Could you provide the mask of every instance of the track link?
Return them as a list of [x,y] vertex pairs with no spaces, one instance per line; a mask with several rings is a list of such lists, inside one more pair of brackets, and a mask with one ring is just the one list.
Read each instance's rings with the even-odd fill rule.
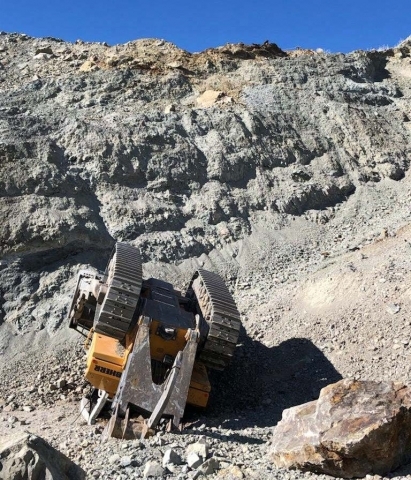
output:
[[113,251],[105,273],[105,282],[107,286],[107,292],[101,305],[96,314],[96,318],[94,328],[97,333],[101,333],[120,340],[124,338],[129,329],[139,299],[142,283],[142,264],[139,250],[125,243],[117,242]]
[[240,315],[233,299],[224,282],[220,276],[214,273],[201,269],[199,269],[195,274],[190,286],[196,296],[201,312],[209,327],[208,335],[199,358],[207,367],[217,370],[223,370],[229,364],[234,353],[239,335],[241,324]]

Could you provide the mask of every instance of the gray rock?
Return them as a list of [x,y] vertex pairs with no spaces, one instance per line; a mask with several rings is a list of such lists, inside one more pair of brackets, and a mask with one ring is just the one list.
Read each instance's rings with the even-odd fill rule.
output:
[[207,458],[209,451],[209,447],[206,441],[200,441],[189,445],[188,446],[186,450],[187,454],[189,454],[193,452],[200,456],[203,460],[203,461]]
[[171,113],[176,111],[176,109],[175,105],[171,104],[170,104],[166,106],[164,110],[164,113],[167,114]]
[[119,462],[120,460],[120,455],[118,454],[112,454],[108,459],[109,464],[112,465],[113,465]]
[[194,452],[192,452],[187,455],[187,463],[189,467],[193,469],[197,469],[204,461],[204,459]]
[[126,468],[124,467],[128,467],[132,464],[132,460],[131,456],[123,456],[122,458],[121,456],[120,463],[121,467]]
[[1,477],[10,480],[16,480],[24,478],[49,478],[65,480],[82,480],[86,478],[85,472],[64,455],[53,448],[41,438],[26,432],[0,439]]
[[35,50],[35,55],[41,54],[42,53],[46,54],[53,55],[53,51],[51,47],[49,46],[45,46],[47,47],[40,47]]
[[164,467],[166,471],[170,473],[177,474],[179,472],[180,468],[179,466],[172,464],[169,463]]
[[164,475],[165,471],[164,469],[158,462],[154,461],[150,461],[145,464],[145,465],[143,473],[144,478],[157,477],[161,477]]
[[198,472],[203,475],[210,475],[215,473],[219,468],[219,461],[216,459],[212,457],[207,460],[198,468]]
[[386,311],[391,314],[393,315],[399,313],[400,309],[401,309],[399,305],[395,304],[388,304],[386,307]]
[[64,379],[59,379],[56,384],[56,386],[58,389],[62,389],[63,388],[67,385],[67,381]]
[[168,465],[170,464],[179,465],[183,462],[179,454],[172,449],[167,449],[164,454],[162,462],[164,468]]

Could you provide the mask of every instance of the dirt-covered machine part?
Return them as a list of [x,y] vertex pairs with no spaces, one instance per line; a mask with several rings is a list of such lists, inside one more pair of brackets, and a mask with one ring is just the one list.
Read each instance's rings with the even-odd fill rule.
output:
[[88,331],[86,346],[88,351],[85,378],[99,391],[94,406],[84,399],[81,404],[83,416],[92,424],[107,401],[111,401],[113,414],[106,430],[107,435],[124,437],[127,433],[130,408],[135,408],[149,417],[145,422],[143,434],[154,428],[162,415],[171,418],[174,426],[178,426],[187,403],[202,407],[207,405],[210,388],[206,367],[222,371],[229,363],[234,353],[240,330],[240,316],[234,301],[220,275],[201,269],[196,271],[184,296],[170,284],[156,279],[142,280],[142,265],[139,249],[125,243],[117,243],[111,255],[105,273],[84,270],[80,272],[69,315],[70,327]]

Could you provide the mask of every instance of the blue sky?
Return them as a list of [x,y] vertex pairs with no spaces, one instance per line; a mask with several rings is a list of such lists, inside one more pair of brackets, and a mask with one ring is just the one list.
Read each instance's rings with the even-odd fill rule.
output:
[[50,36],[72,41],[79,39],[87,41],[105,41],[111,45],[141,38],[162,38],[192,52],[222,45],[228,42],[260,43],[266,40],[276,43],[283,49],[300,48],[321,48],[334,52],[346,52],[358,49],[378,48],[382,46],[392,46],[411,34],[411,0],[396,0],[391,2],[383,0],[309,0],[305,1],[289,0],[207,0],[203,2],[183,0],[99,0],[2,0],[0,12],[0,31],[26,33],[33,36]]

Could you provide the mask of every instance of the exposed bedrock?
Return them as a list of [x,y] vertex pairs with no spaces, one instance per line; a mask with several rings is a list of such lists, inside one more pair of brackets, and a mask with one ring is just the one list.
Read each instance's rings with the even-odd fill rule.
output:
[[[62,270],[67,278],[68,258],[83,252],[108,252],[116,240],[128,241],[141,248],[144,260],[169,263],[229,248],[256,229],[256,219],[268,214],[273,228],[280,228],[294,218],[303,216],[315,222],[325,223],[357,192],[386,179],[401,182],[410,165],[410,130],[409,41],[398,48],[380,52],[356,52],[346,55],[304,51],[284,52],[272,43],[260,46],[231,45],[191,55],[164,41],[142,40],[112,47],[82,42],[73,44],[50,38],[36,39],[20,34],[0,34],[0,243],[3,262],[21,266],[22,284],[33,281],[23,294],[28,301],[42,297],[38,291],[41,264],[55,273]],[[3,281],[0,320],[12,314],[10,289],[20,274],[14,266],[12,272],[0,271]],[[217,92],[205,106],[196,101],[203,92]],[[87,264],[91,259],[91,253],[83,257]]]

